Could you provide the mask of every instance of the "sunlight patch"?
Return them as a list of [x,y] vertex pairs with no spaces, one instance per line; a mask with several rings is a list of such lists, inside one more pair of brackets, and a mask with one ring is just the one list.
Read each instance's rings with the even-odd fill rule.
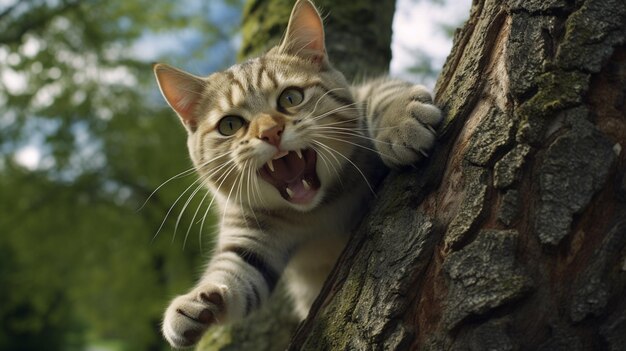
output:
[[23,147],[16,152],[14,157],[16,162],[20,165],[27,169],[31,170],[35,170],[39,166],[42,155],[40,149],[32,145]]

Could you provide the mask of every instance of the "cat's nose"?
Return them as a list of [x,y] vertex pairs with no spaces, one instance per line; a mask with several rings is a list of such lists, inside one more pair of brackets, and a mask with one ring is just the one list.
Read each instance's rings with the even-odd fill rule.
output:
[[286,121],[285,118],[279,115],[272,115],[264,113],[260,113],[252,119],[249,129],[250,136],[255,137],[279,149],[283,132],[285,128]]
[[279,123],[271,126],[268,126],[260,131],[258,138],[266,142],[279,148],[279,145],[281,141],[281,137],[284,129],[284,124]]

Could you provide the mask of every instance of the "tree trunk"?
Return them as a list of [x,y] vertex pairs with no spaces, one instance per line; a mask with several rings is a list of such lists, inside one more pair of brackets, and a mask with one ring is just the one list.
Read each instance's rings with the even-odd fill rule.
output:
[[[350,242],[305,322],[300,325],[288,348],[292,350],[402,350],[406,349],[585,350],[624,350],[626,343],[626,162],[622,148],[626,141],[626,4],[621,0],[507,0],[474,0],[470,19],[456,35],[453,48],[436,87],[436,101],[447,114],[439,145],[429,161],[416,170],[392,173],[384,182],[375,205]],[[379,73],[388,57],[387,31],[375,40],[368,38],[379,28],[389,28],[391,16],[376,9],[374,19],[383,16],[384,27],[366,21],[338,27],[340,36],[365,39],[342,44],[332,42],[332,24],[327,27],[331,59],[352,78],[367,71]],[[258,52],[258,45],[249,33],[275,39],[282,33],[292,1],[251,1],[247,4],[243,54]],[[331,13],[326,22],[350,23],[369,5],[344,5],[357,11],[347,15],[340,9],[344,3],[319,3]],[[246,328],[257,328],[256,323],[248,323]],[[273,349],[282,349],[282,344],[272,344]],[[383,6],[373,1],[369,6]]]
[[626,3],[622,0],[508,0],[475,0],[468,23],[455,35],[454,46],[436,86],[436,100],[447,116],[439,146],[427,164],[414,171],[394,173],[385,180],[376,204],[351,241],[309,315],[293,337],[290,350],[484,350],[625,350],[626,346],[626,169],[623,147],[626,142]]
[[[341,2],[329,0],[317,0],[313,1],[320,11],[324,21],[327,50],[332,64],[344,74],[349,80],[381,75],[387,72],[391,55],[391,28],[395,6],[395,0],[378,1],[374,0],[357,0],[346,2]],[[243,42],[239,55],[240,59],[260,54],[279,43],[285,30],[295,0],[248,0],[244,8],[242,32]]]
[[[363,0],[344,2],[338,2],[330,0],[316,0],[315,3],[324,18],[327,47],[330,59],[334,66],[343,72],[349,80],[362,78],[366,76],[378,76],[387,72],[391,55],[391,25],[395,8],[395,1]],[[285,295],[283,286],[279,283],[277,290],[263,308],[252,316],[238,323],[212,328],[201,341],[197,348],[198,351],[233,350],[266,351],[283,350],[288,346],[290,338],[297,325],[289,299]],[[239,56],[243,59],[260,54],[278,43],[286,28],[288,19],[295,0],[248,0],[244,8],[242,34],[243,41]]]

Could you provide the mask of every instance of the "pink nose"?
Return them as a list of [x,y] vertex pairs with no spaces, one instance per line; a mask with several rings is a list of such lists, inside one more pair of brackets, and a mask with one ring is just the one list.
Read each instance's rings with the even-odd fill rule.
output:
[[284,127],[283,125],[275,125],[271,127],[264,130],[260,132],[258,138],[274,146],[279,147],[280,142],[282,133],[283,133]]

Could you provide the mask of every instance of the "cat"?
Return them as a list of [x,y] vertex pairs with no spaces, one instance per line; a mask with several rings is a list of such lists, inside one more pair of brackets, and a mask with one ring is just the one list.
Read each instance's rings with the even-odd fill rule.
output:
[[258,308],[269,297],[282,275],[293,299],[298,317],[304,318],[345,245],[354,226],[359,222],[372,199],[376,185],[391,168],[415,164],[433,147],[436,137],[435,128],[443,118],[426,88],[390,78],[380,78],[353,86],[329,62],[325,47],[323,23],[314,5],[308,0],[298,0],[293,8],[283,41],[265,54],[204,78],[198,77],[164,64],[155,64],[154,69],[159,87],[165,99],[180,118],[188,134],[188,147],[191,159],[201,179],[214,194],[222,214],[215,251],[196,287],[171,302],[164,315],[163,335],[174,348],[193,346],[211,325],[239,320]]

